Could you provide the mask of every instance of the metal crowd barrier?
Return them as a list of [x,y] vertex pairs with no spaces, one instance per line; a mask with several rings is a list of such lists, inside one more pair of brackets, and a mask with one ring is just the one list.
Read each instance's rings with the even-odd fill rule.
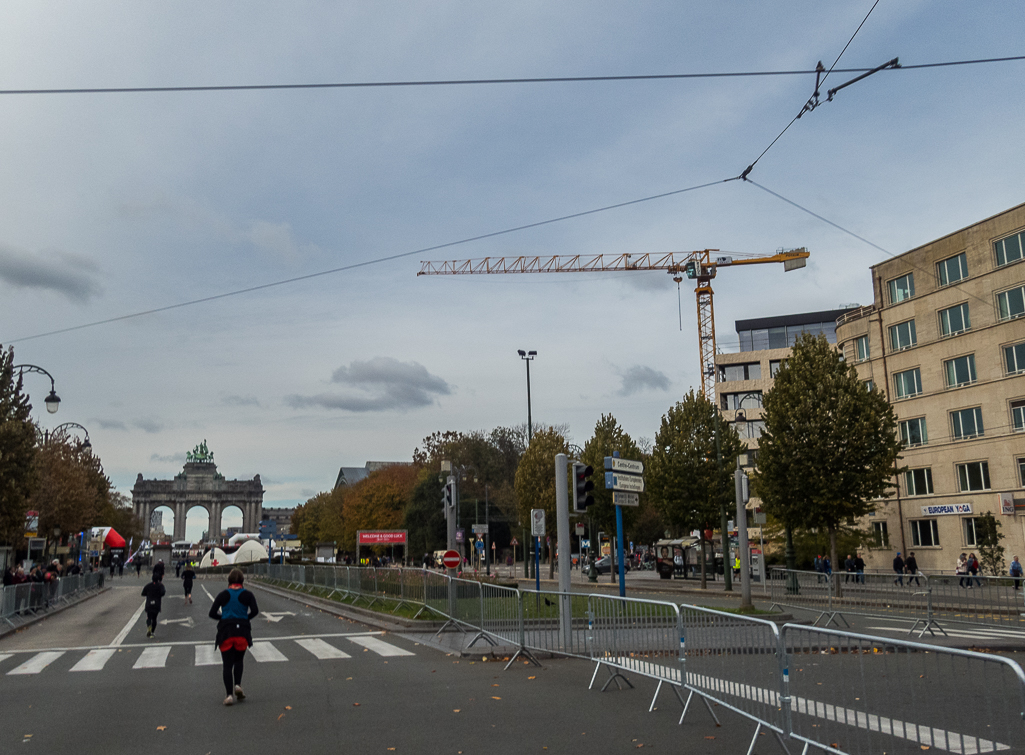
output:
[[825,618],[825,625],[845,623],[844,613],[885,618],[905,618],[914,622],[909,632],[945,631],[937,621],[972,624],[992,624],[1014,631],[1025,631],[1025,589],[1021,581],[1008,577],[944,575],[938,576],[916,575],[835,573],[831,575],[774,567],[770,593],[773,605],[817,611],[816,625]]
[[[584,658],[596,663],[590,687],[604,668],[609,675],[601,689],[631,684],[625,674],[635,674],[658,682],[648,711],[653,711],[662,687],[669,686],[682,706],[681,725],[696,695],[719,725],[713,704],[732,711],[755,724],[749,755],[763,731],[771,731],[787,753],[792,745],[838,755],[876,755],[882,752],[917,752],[931,748],[961,755],[1025,750],[1025,673],[1017,663],[1001,656],[857,634],[841,630],[771,622],[689,605],[603,595],[522,590],[449,577],[432,571],[343,567],[258,566],[251,573],[297,585],[315,585],[351,593],[361,590],[367,600],[406,601],[447,618],[446,626],[479,631],[472,641],[501,641],[519,648],[510,663],[522,654],[536,663],[531,650]],[[800,575],[795,583],[810,605],[814,596],[836,612],[872,606],[894,592],[867,574],[864,586],[835,592]],[[917,608],[910,597],[903,603],[892,598],[899,611],[913,612]],[[999,597],[982,606],[999,606]]]
[[93,572],[85,574],[68,576],[49,582],[29,582],[3,587],[0,596],[0,619],[12,627],[22,624],[33,617],[53,610],[66,604],[72,599],[87,591],[100,588],[104,585],[105,576],[103,572]]

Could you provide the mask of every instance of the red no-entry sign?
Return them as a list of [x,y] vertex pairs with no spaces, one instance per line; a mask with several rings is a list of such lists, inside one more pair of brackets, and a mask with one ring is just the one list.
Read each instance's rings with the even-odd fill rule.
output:
[[461,562],[461,558],[458,552],[454,550],[448,550],[444,555],[442,560],[445,567],[451,569],[457,568]]

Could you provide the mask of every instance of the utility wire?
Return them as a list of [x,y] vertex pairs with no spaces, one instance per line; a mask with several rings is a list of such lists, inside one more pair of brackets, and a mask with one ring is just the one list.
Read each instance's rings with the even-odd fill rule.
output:
[[178,309],[330,275],[430,252],[539,227],[681,194],[737,180],[737,176],[604,206],[457,240],[355,263],[335,268],[168,305],[10,340],[7,343],[17,343],[85,329]]
[[877,6],[880,0],[876,0],[864,18],[841,51],[832,65],[822,78],[820,83],[824,83],[826,79],[834,70],[837,64],[852,42]]
[[[166,93],[283,90],[381,88],[483,85],[567,83],[674,80],[683,79],[734,78],[803,75],[816,74],[816,70],[798,70],[621,75],[597,76],[531,77],[480,79],[417,80],[308,83],[234,85],[59,88],[0,89],[0,95],[134,94],[139,93]],[[941,62],[901,66],[900,70],[905,70],[1010,62],[1025,60],[1024,56],[1018,56]],[[837,73],[863,73],[873,70],[869,68],[830,69]]]

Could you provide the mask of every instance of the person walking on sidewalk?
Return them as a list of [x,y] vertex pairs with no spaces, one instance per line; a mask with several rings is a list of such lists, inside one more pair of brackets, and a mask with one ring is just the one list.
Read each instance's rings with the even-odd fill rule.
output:
[[161,600],[165,593],[165,589],[163,585],[160,581],[158,575],[154,574],[151,582],[146,585],[142,591],[142,595],[146,597],[145,610],[147,617],[147,637],[150,638],[154,637],[157,623],[157,617],[161,610]]
[[1023,568],[1018,556],[1014,554],[1010,568],[1009,573],[1011,577],[1014,577],[1014,589],[1015,591],[1019,590],[1021,584],[1023,573]]
[[916,586],[920,586],[917,561],[913,552],[909,552],[908,558],[905,561],[905,570],[908,576],[907,585],[911,586],[912,578],[915,582]]
[[892,564],[893,570],[898,576],[894,579],[894,584],[897,584],[901,586],[904,584],[903,579],[905,564],[900,552],[897,552]]
[[229,586],[215,597],[209,613],[210,618],[218,620],[215,643],[221,652],[223,667],[223,680],[227,696],[223,702],[225,706],[233,705],[235,701],[243,701],[246,697],[241,686],[245,652],[252,645],[251,620],[257,616],[259,612],[254,594],[243,588],[244,575],[240,569],[234,568],[228,575]]
[[971,584],[970,579],[966,586],[966,576],[968,572],[968,561],[965,553],[961,553],[956,561],[955,570],[955,574],[959,576],[959,586],[962,587],[971,588]]
[[968,559],[968,571],[970,575],[969,584],[970,586],[973,580],[976,586],[981,587],[983,586],[983,582],[978,576],[980,570],[980,566],[977,558],[974,553],[970,553]]

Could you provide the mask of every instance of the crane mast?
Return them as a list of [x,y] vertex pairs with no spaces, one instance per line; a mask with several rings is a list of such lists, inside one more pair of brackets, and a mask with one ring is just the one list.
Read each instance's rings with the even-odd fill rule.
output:
[[607,255],[558,255],[499,257],[445,261],[422,261],[419,275],[453,275],[638,271],[664,270],[672,276],[677,283],[685,276],[695,281],[701,384],[702,393],[711,401],[715,402],[715,386],[717,378],[714,361],[716,352],[712,282],[720,267],[783,262],[785,272],[804,267],[810,252],[803,248],[779,251],[772,256],[744,258],[729,256],[711,257],[718,249],[684,252]]

